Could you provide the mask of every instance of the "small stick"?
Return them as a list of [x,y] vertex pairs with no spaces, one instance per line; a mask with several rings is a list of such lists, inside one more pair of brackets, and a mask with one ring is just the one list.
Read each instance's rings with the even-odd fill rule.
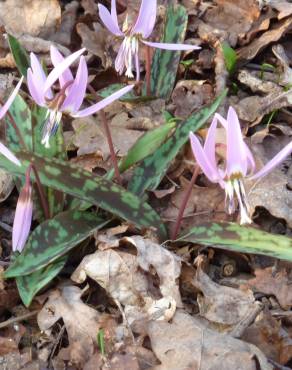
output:
[[30,168],[32,169],[34,173],[37,186],[41,202],[44,213],[46,219],[50,219],[51,217],[48,203],[46,198],[45,195],[43,187],[39,177],[38,172],[36,168],[33,164],[30,164]]
[[187,203],[191,194],[192,189],[195,182],[199,173],[199,166],[195,166],[194,169],[192,177],[187,190],[184,197],[180,207],[178,215],[176,221],[174,229],[174,231],[172,234],[172,240],[174,240],[177,238],[178,232],[179,232],[183,216]]
[[40,310],[37,310],[30,312],[20,316],[13,318],[7,320],[1,323],[0,324],[0,329],[1,329],[15,323],[19,322],[36,315],[39,311]]
[[[9,119],[11,124],[15,131],[19,139],[20,143],[24,150],[27,150],[27,147],[25,143],[21,133],[18,126],[13,117],[9,111],[8,109],[7,113],[6,113]],[[0,98],[0,103],[3,107],[4,104],[2,100]]]
[[[109,125],[104,111],[100,110],[99,112],[100,118],[104,127],[105,132],[107,139],[111,157],[112,164],[114,169],[116,179],[121,186],[122,184],[122,179],[120,173],[116,156],[113,143]],[[88,84],[88,88],[90,92],[94,95],[97,101],[101,100],[100,99],[100,98],[90,84]]]
[[145,60],[146,78],[146,92],[147,96],[151,96],[151,51],[149,46],[147,44],[145,47]]

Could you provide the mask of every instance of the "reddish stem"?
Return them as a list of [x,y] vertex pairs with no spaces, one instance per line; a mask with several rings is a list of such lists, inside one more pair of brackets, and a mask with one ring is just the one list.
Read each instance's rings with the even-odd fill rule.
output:
[[174,240],[176,239],[179,232],[183,216],[186,206],[192,191],[192,189],[194,185],[196,180],[199,173],[199,168],[200,167],[196,166],[194,168],[193,174],[191,179],[184,197],[180,207],[178,215],[176,221],[173,233],[172,234],[172,240]]
[[[116,181],[121,185],[122,185],[122,179],[120,173],[116,156],[115,152],[112,138],[109,125],[104,111],[100,109],[99,114],[100,118],[104,127],[105,132],[110,152],[112,164],[114,169]],[[90,92],[94,95],[97,101],[100,101],[100,98],[90,84],[88,84],[88,88]]]
[[28,181],[28,176],[30,176],[30,174],[31,168],[33,171],[35,176],[35,180],[37,185],[38,191],[40,198],[40,199],[44,213],[46,219],[50,219],[51,217],[47,200],[45,196],[44,190],[39,177],[38,172],[35,166],[31,163],[29,166],[29,170],[27,172],[29,175],[27,175],[26,176],[26,181]]
[[150,96],[151,94],[151,51],[149,46],[147,45],[145,45],[145,60],[146,78],[146,92],[147,96]]

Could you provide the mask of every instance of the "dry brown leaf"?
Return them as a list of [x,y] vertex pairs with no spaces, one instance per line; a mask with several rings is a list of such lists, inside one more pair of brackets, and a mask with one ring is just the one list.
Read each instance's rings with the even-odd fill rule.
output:
[[99,322],[100,316],[97,311],[83,303],[81,299],[83,291],[77,287],[73,286],[66,286],[62,288],[51,292],[48,300],[39,313],[37,318],[38,324],[41,330],[46,330],[50,328],[61,318],[63,319],[67,332],[69,340],[69,347],[66,349],[69,355],[70,361],[75,364],[83,365],[92,355],[96,341],[97,334],[100,326]]
[[242,290],[220,285],[212,281],[206,273],[204,273],[200,267],[198,267],[196,277],[193,281],[194,286],[202,292],[202,295],[198,295],[198,302],[200,310],[200,315],[212,322],[229,326],[236,325],[252,314],[257,306],[253,294],[251,290]]
[[281,269],[281,270],[273,274],[272,266],[264,269],[255,269],[255,278],[248,281],[248,286],[254,290],[254,291],[261,292],[268,295],[274,295],[277,299],[280,305],[285,309],[291,308],[292,304],[292,296],[291,283],[289,278],[285,269]]
[[62,13],[61,23],[56,33],[52,35],[51,40],[57,43],[68,46],[71,42],[71,37],[74,26],[76,21],[79,4],[78,1],[74,0],[68,4],[66,5],[64,10]]
[[233,338],[227,335],[221,334],[206,328],[200,319],[189,315],[179,310],[178,309],[171,323],[163,322],[153,321],[148,324],[148,334],[150,338],[152,348],[157,357],[162,363],[151,370],[217,370],[222,368],[222,364],[224,364],[224,370],[257,370],[259,365],[261,370],[271,370],[274,368],[269,365],[267,360],[261,351],[254,346]]
[[267,1],[270,6],[275,9],[279,12],[278,17],[279,20],[286,17],[290,16],[292,13],[292,6],[291,2],[287,1],[277,0],[269,0]]
[[58,0],[8,0],[0,2],[0,22],[6,27],[6,31],[16,36],[27,34],[34,36],[47,38],[56,32],[57,28],[60,23],[61,15],[61,9]]
[[93,16],[96,16],[98,12],[98,4],[93,0],[81,0],[81,5],[83,8],[85,12],[85,14],[89,14]]
[[2,202],[8,198],[8,197],[11,193],[14,187],[14,183],[13,176],[7,172],[1,169],[0,170],[0,202]]

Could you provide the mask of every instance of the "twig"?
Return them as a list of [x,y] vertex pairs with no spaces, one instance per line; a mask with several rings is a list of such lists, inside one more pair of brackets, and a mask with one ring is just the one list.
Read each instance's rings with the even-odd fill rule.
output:
[[39,311],[40,310],[37,310],[30,312],[20,316],[13,318],[7,320],[1,323],[0,324],[0,329],[1,329],[15,323],[19,322],[36,315]]
[[180,207],[173,233],[172,234],[172,240],[174,240],[177,238],[178,232],[179,232],[183,216],[187,203],[191,194],[192,189],[195,182],[199,173],[199,167],[195,165],[192,177],[187,190],[184,197]]
[[[120,173],[116,156],[113,143],[109,125],[105,114],[103,110],[100,110],[99,113],[100,118],[104,127],[105,132],[107,139],[111,157],[112,164],[114,169],[116,179],[121,186],[122,184],[122,179]],[[90,91],[95,97],[98,102],[100,100],[100,98],[90,84],[88,84],[88,88]]]
[[146,92],[147,96],[150,96],[151,94],[151,51],[149,46],[147,45],[145,45],[145,60],[146,78]]

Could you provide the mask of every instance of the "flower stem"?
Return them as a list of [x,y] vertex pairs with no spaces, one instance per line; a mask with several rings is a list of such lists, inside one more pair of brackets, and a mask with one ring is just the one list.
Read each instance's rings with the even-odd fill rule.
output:
[[[9,119],[11,124],[15,131],[18,137],[20,143],[24,151],[28,149],[24,141],[23,137],[15,120],[14,119],[14,118],[8,110],[7,113],[6,113]],[[0,98],[0,103],[3,107],[4,104],[2,100]]]
[[[47,200],[45,196],[44,190],[39,177],[38,172],[35,166],[31,163],[29,167],[29,169],[32,169],[34,173],[37,186],[40,198],[40,199],[44,213],[46,219],[50,219],[51,217],[49,207]],[[30,172],[30,171],[31,170],[27,171]]]
[[180,228],[184,212],[188,201],[191,194],[192,189],[195,182],[199,173],[199,166],[195,166],[194,169],[193,174],[191,179],[184,197],[180,206],[178,214],[175,225],[174,230],[172,234],[172,240],[175,240],[180,230]]
[[[105,132],[110,152],[112,164],[114,169],[116,179],[119,184],[122,185],[122,179],[120,173],[116,156],[115,152],[112,138],[109,125],[104,111],[100,110],[99,112],[100,118],[104,127]],[[94,95],[97,101],[101,100],[100,99],[100,98],[90,84],[88,84],[88,88],[90,92]]]
[[151,51],[149,46],[147,45],[145,45],[145,60],[146,78],[146,92],[147,96],[150,96],[151,94]]

